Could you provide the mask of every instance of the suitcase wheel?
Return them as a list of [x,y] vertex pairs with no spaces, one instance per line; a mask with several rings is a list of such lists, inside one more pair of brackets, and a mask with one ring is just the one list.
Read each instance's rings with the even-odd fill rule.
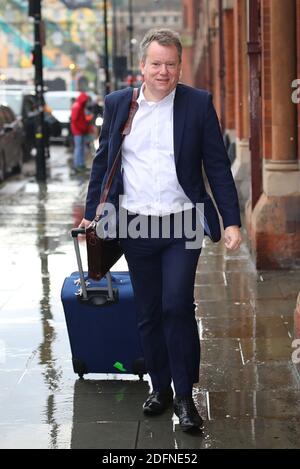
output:
[[86,367],[85,363],[81,360],[72,358],[73,368],[74,372],[77,373],[80,379],[83,379],[84,374],[88,373],[87,367]]
[[134,361],[132,366],[133,372],[133,373],[138,375],[141,381],[142,379],[143,381],[143,377],[145,373],[146,375],[146,371],[144,358],[139,358]]

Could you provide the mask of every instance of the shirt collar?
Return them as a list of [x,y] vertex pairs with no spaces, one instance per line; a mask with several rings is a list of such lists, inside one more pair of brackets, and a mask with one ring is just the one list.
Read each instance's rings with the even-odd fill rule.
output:
[[[161,100],[157,102],[154,103],[157,104],[166,103],[169,102],[173,102],[175,96],[176,88],[176,86],[170,93]],[[144,95],[144,84],[143,84],[140,89],[140,92],[138,97],[137,102],[139,105],[143,102],[149,103],[149,101],[147,101]],[[150,102],[153,103],[155,102]]]

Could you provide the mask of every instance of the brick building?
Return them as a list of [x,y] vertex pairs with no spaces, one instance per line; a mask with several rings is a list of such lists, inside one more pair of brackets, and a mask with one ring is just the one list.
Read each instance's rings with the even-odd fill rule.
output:
[[300,173],[299,169],[300,151],[300,0],[182,0],[184,33],[183,81],[197,87],[209,89],[213,93],[215,105],[223,128],[225,142],[233,162],[232,170],[238,186],[241,203],[245,210],[245,218],[252,249],[256,257],[258,268],[292,268],[300,264]]

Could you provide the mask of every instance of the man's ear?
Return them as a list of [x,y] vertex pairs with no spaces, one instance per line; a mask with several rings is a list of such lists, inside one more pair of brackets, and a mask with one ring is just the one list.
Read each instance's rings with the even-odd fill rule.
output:
[[144,75],[144,70],[145,64],[141,61],[139,65],[140,71],[141,71],[141,75]]

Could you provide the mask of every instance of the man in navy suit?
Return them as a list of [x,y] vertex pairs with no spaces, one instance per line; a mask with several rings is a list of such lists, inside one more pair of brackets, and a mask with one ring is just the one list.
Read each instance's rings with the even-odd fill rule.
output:
[[[187,431],[201,427],[202,421],[192,397],[193,384],[199,380],[200,348],[193,293],[195,276],[201,246],[187,247],[188,237],[183,229],[181,236],[175,235],[179,225],[188,213],[193,229],[198,226],[199,214],[196,207],[204,202],[204,216],[202,222],[206,233],[215,241],[220,237],[219,221],[213,204],[205,189],[202,172],[202,163],[223,222],[225,243],[227,249],[237,249],[241,242],[239,205],[236,191],[217,116],[209,93],[180,84],[182,46],[178,34],[172,31],[164,29],[148,31],[141,44],[141,71],[144,81],[137,100],[139,106],[134,118],[130,134],[126,136],[122,146],[122,162],[114,178],[108,200],[126,214],[128,225],[137,218],[148,226],[146,236],[132,237],[128,236],[121,241],[129,268],[138,309],[138,324],[147,369],[150,375],[153,389],[143,406],[143,411],[148,415],[159,415],[172,404],[183,430]],[[105,100],[104,121],[98,150],[94,159],[87,196],[85,217],[80,224],[86,228],[94,217],[104,184],[121,142],[121,131],[127,119],[133,90],[128,88],[109,94]],[[153,238],[150,226],[155,221],[158,231]],[[166,237],[164,229],[167,219],[169,232]],[[176,396],[173,400],[172,380]]]

